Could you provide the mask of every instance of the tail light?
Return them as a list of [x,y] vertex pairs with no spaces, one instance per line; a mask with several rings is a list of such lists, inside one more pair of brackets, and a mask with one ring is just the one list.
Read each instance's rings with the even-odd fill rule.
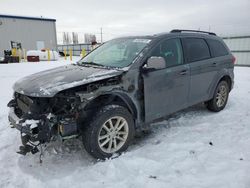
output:
[[232,63],[235,64],[236,63],[236,59],[234,55],[232,58]]

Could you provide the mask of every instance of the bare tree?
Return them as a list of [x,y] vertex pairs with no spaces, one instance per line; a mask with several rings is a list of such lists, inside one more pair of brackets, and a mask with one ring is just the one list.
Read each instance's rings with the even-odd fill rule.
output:
[[63,32],[63,44],[70,44],[72,40],[71,41],[71,37],[68,32]]
[[73,45],[74,44],[78,44],[79,43],[78,40],[78,33],[74,32],[72,32]]
[[86,43],[90,44],[94,42],[96,42],[96,36],[93,34],[84,34],[85,42]]

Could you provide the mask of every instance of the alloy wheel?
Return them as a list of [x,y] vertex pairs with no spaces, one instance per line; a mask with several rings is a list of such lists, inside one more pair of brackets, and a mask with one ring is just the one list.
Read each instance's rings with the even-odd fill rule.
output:
[[129,127],[127,122],[124,117],[118,116],[114,116],[116,117],[112,117],[109,119],[102,125],[98,135],[98,144],[101,150],[106,153],[114,153],[120,149],[125,143],[127,139],[129,132]]
[[225,103],[227,99],[227,89],[225,85],[221,85],[216,95],[216,103],[218,107],[222,107]]

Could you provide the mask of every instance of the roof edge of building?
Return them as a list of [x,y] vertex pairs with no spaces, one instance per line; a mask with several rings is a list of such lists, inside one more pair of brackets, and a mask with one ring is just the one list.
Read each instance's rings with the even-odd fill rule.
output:
[[56,19],[49,18],[37,17],[22,16],[8,15],[0,14],[0,18],[7,18],[20,19],[33,20],[48,21],[56,22]]

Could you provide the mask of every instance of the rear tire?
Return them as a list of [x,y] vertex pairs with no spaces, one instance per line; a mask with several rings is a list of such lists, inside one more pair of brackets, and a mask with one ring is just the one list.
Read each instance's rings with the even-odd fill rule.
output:
[[135,132],[134,126],[134,122],[133,118],[131,114],[125,107],[117,105],[108,105],[103,107],[95,113],[92,117],[83,133],[83,143],[85,148],[87,152],[95,158],[100,159],[105,159],[111,157],[115,153],[120,153],[127,149],[134,136]]
[[220,81],[216,88],[214,93],[213,98],[206,103],[209,110],[214,112],[218,112],[224,109],[227,103],[229,94],[229,86],[227,82],[223,80],[224,81]]

